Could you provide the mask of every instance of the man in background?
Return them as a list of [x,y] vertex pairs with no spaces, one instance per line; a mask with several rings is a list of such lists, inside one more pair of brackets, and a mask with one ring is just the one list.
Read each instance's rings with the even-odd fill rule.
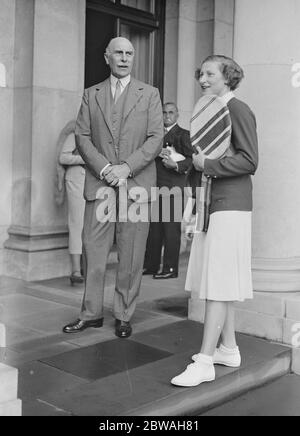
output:
[[[157,175],[157,184],[158,188],[167,188],[168,190],[177,187],[177,197],[172,195],[170,196],[160,193],[158,200],[159,217],[158,222],[151,222],[147,245],[143,275],[153,275],[153,279],[169,279],[178,277],[179,256],[180,252],[181,232],[181,219],[183,208],[183,192],[186,185],[186,174],[192,163],[192,156],[193,152],[190,141],[190,136],[189,132],[178,125],[179,112],[176,104],[172,102],[163,105],[164,129],[165,127],[164,146],[162,152],[156,159]],[[169,219],[166,220],[163,213],[168,207],[170,211]],[[163,245],[164,249],[162,272],[160,269],[162,250]]]

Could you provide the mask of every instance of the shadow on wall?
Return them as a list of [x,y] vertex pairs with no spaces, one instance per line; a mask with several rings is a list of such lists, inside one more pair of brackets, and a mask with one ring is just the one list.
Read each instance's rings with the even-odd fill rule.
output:
[[5,64],[0,63],[0,87],[6,87],[6,69],[4,65]]

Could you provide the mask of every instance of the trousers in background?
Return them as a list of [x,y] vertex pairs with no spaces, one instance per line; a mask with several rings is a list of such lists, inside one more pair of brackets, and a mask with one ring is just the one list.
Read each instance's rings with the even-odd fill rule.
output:
[[[164,245],[163,266],[162,270],[167,272],[172,269],[174,272],[178,272],[181,238],[181,225],[183,210],[183,200],[179,197],[170,197],[170,216],[166,222],[163,212],[163,203],[166,202],[164,206],[166,211],[169,202],[169,198],[160,196],[158,203],[159,211],[159,222],[151,222],[145,258],[144,266],[148,271],[158,272],[160,268],[162,252],[162,248]],[[154,215],[152,211],[152,216]]]
[[85,176],[85,169],[79,165],[77,166],[69,166],[67,169],[65,179],[68,204],[68,217],[69,239],[69,253],[72,255],[82,255],[82,232],[84,219],[85,201],[83,196]]

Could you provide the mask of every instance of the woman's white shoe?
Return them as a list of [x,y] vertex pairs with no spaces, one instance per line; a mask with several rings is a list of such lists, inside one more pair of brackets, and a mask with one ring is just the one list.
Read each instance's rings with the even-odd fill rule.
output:
[[[219,365],[221,365],[234,368],[239,368],[241,365],[241,356],[238,347],[234,349],[231,350],[221,345],[220,348],[216,349],[215,353],[213,357],[213,363]],[[196,354],[192,356],[192,360],[196,363],[200,354]]]
[[205,382],[215,381],[215,370],[213,364],[208,364],[198,360],[195,363],[188,365],[185,371],[171,380],[171,383],[174,385],[184,387],[193,387]]

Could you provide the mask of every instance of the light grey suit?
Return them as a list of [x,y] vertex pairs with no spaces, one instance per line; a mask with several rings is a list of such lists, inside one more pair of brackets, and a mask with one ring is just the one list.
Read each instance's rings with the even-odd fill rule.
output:
[[101,201],[97,199],[97,193],[101,187],[107,187],[105,180],[101,180],[100,173],[107,164],[117,165],[126,162],[131,170],[132,176],[128,181],[128,191],[133,187],[142,186],[149,194],[152,187],[156,186],[156,168],[154,160],[161,150],[163,137],[163,119],[161,102],[158,90],[146,84],[132,78],[126,96],[121,126],[117,141],[114,132],[111,115],[112,103],[110,79],[85,91],[75,130],[76,143],[79,152],[86,164],[86,176],[84,193],[86,202],[85,220],[83,234],[83,249],[86,283],[81,315],[82,320],[95,320],[103,317],[103,300],[106,266],[109,253],[114,241],[115,231],[119,262],[116,281],[116,289],[114,301],[114,313],[116,318],[122,321],[129,321],[134,312],[141,282],[143,263],[149,227],[149,222],[101,223],[96,218],[96,213]]

